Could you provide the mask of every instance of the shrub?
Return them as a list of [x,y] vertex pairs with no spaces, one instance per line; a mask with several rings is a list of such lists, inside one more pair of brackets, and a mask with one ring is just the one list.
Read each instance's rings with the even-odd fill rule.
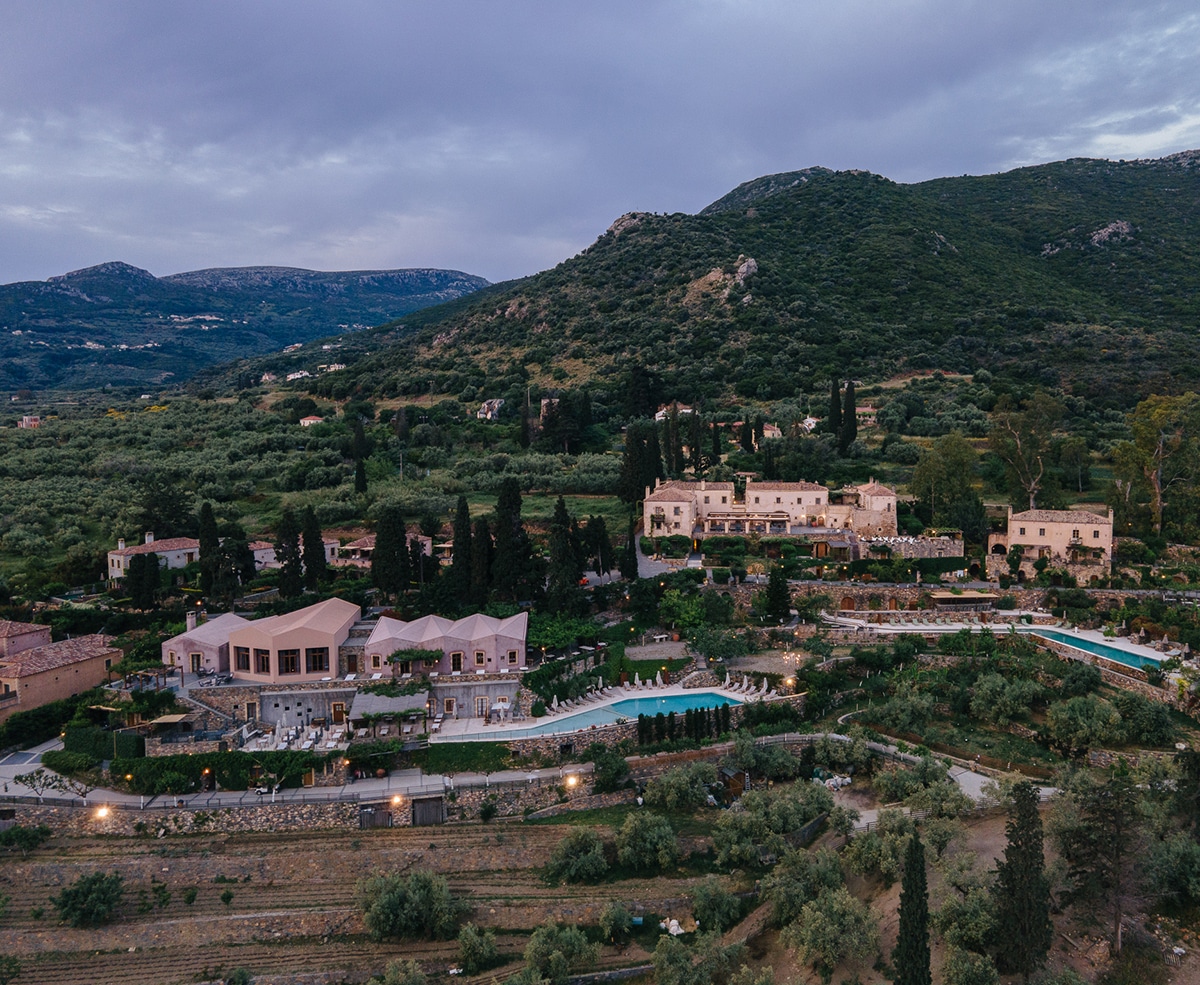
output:
[[388,938],[448,939],[453,936],[467,907],[464,902],[451,894],[446,879],[426,871],[416,871],[406,876],[396,874],[366,877],[357,881],[355,888],[356,902],[364,917],[364,923],[373,940],[379,941]]
[[644,796],[645,803],[652,808],[673,812],[692,812],[705,805],[709,796],[708,786],[717,782],[716,768],[710,763],[697,762],[678,766],[651,780],[646,786]]
[[19,851],[23,856],[36,849],[50,837],[52,833],[50,828],[46,825],[28,826],[16,825],[8,829],[0,832],[0,847],[10,851]]
[[593,750],[593,793],[613,792],[623,786],[625,780],[629,773],[629,766],[623,756],[613,750],[606,747],[602,747]]
[[611,902],[605,906],[600,915],[599,926],[604,937],[614,943],[628,937],[632,929],[632,916],[627,908],[621,902]]
[[802,961],[811,962],[818,968],[825,983],[830,980],[833,969],[844,960],[852,958],[863,960],[873,955],[878,949],[879,937],[877,924],[867,905],[853,896],[843,887],[824,892],[817,900],[804,905],[799,919],[784,929],[780,937],[785,946],[796,949]]
[[617,834],[617,857],[620,864],[626,868],[650,871],[656,871],[674,867],[678,858],[679,851],[678,840],[668,820],[660,815],[649,813],[638,813],[627,816]]
[[1078,662],[1073,662],[1063,673],[1059,690],[1062,697],[1067,698],[1084,696],[1098,690],[1102,683],[1102,676],[1099,669],[1091,665]]
[[458,935],[459,955],[459,964],[468,975],[474,975],[495,965],[498,961],[498,951],[493,931],[482,931],[471,923],[467,923],[461,929]]
[[693,894],[693,913],[701,929],[723,931],[734,925],[740,919],[742,907],[740,900],[723,886],[715,877],[709,877],[697,886]]
[[75,774],[88,772],[98,765],[98,760],[86,753],[61,750],[50,750],[42,754],[41,761],[45,767],[57,773],[68,776]]
[[552,985],[566,985],[571,974],[595,962],[599,951],[598,945],[589,943],[583,931],[575,927],[560,927],[552,921],[548,921],[533,932],[523,955],[530,981],[537,981],[536,974]]
[[123,877],[118,873],[107,874],[96,872],[79,878],[71,886],[64,888],[59,895],[50,899],[62,920],[74,927],[96,926],[109,920],[123,897]]
[[569,832],[554,849],[545,870],[547,878],[553,881],[578,882],[592,882],[601,878],[608,871],[608,863],[605,857],[603,840],[594,829],[579,827]]

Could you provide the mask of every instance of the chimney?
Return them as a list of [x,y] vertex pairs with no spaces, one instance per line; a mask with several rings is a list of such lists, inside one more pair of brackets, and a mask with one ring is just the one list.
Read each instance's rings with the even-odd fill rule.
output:
[[144,542],[148,545],[154,543],[154,536],[153,532],[146,532],[145,535]]
[[700,482],[700,489],[701,491],[705,491],[706,487],[706,480],[702,479]]
[[126,542],[122,537],[118,541],[118,550],[124,550],[126,546]]
[[195,610],[188,610],[186,613],[186,631],[191,632],[195,630],[197,625],[197,614]]

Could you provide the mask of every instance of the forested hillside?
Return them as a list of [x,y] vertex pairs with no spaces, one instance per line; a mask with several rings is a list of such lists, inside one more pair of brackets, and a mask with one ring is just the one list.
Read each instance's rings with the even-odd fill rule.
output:
[[0,285],[0,388],[28,389],[100,387],[111,384],[143,387],[184,382],[199,368],[377,324],[432,304],[445,302],[486,286],[486,280],[459,272],[431,269],[337,272],[331,273],[280,267],[217,268],[159,277],[127,264],[112,261],[43,281]]
[[[347,340],[342,356],[350,370],[311,384],[321,394],[517,396],[528,383],[576,385],[639,365],[662,379],[662,399],[778,399],[821,390],[831,376],[882,378],[908,370],[991,371],[1126,409],[1148,393],[1177,391],[1200,367],[1196,330],[1200,265],[1193,231],[1200,216],[1200,151],[1154,161],[1070,160],[992,176],[951,178],[904,186],[870,173],[811,170],[750,181],[697,215],[632,214],[621,218],[586,251],[548,271]],[[309,350],[275,363],[302,368],[317,355]]]

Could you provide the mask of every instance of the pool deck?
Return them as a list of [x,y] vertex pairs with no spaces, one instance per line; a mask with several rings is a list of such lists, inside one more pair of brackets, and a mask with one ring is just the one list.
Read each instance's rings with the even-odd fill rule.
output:
[[[581,713],[605,708],[621,701],[636,698],[658,698],[682,695],[716,695],[743,702],[754,699],[757,692],[741,692],[719,688],[683,688],[678,683],[657,687],[644,685],[639,689],[631,685],[626,689],[618,686],[610,688],[599,699],[586,702],[573,708],[540,718],[527,717],[513,722],[487,725],[482,718],[445,719],[437,732],[430,735],[430,743],[460,741],[467,737],[477,740],[484,737],[496,741],[504,741],[509,737],[526,737],[522,734],[530,728],[541,728],[544,735],[571,733],[590,730],[588,726],[571,727],[570,719]],[[545,728],[551,723],[561,723],[561,730]]]
[[[1106,637],[1101,631],[1074,629],[1054,623],[1023,623],[1014,618],[1026,614],[1021,612],[1005,613],[1007,620],[982,623],[975,621],[952,621],[948,619],[935,623],[903,623],[895,622],[873,623],[843,615],[825,617],[826,621],[837,628],[853,630],[868,635],[891,635],[907,633],[934,635],[955,633],[965,629],[976,631],[987,628],[997,635],[1002,635],[1014,628],[1021,634],[1036,634],[1044,630],[1124,652],[1145,659],[1161,662],[1170,656],[1151,645],[1139,643],[1128,637]],[[1047,637],[1064,645],[1071,645],[1065,640],[1056,640],[1052,635]],[[1043,613],[1027,613],[1036,615],[1046,618]]]

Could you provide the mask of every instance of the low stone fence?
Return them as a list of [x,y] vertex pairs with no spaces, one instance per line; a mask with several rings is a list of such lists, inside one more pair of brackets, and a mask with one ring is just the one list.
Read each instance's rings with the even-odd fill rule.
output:
[[170,808],[140,810],[111,807],[101,816],[101,807],[96,803],[75,807],[24,805],[15,807],[17,823],[27,826],[45,824],[58,834],[75,837],[106,835],[130,836],[144,834],[154,837],[180,833],[282,832],[340,828],[357,828],[360,804],[351,802],[337,802],[296,804],[282,803],[195,810]]

